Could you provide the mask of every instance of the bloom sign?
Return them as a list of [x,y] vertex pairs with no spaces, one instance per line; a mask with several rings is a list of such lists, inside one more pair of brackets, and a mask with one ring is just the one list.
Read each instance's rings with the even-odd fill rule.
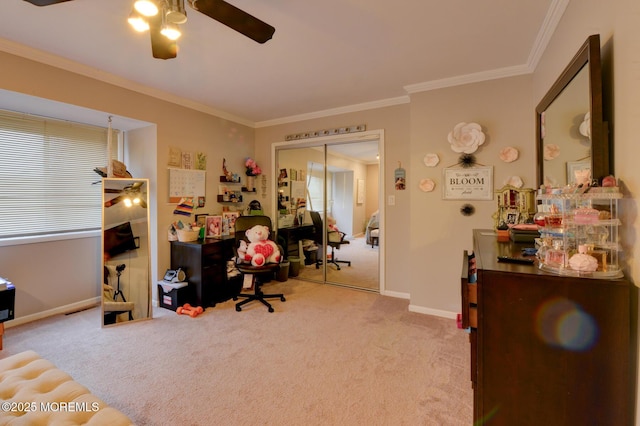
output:
[[444,169],[443,184],[443,198],[454,200],[458,199],[465,200],[493,200],[493,186],[492,181],[493,167],[488,166],[486,167],[460,168],[454,168]]

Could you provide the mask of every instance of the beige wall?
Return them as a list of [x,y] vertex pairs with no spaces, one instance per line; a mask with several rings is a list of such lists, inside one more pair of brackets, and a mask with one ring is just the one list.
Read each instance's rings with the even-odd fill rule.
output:
[[[202,151],[208,155],[206,190],[207,206],[197,213],[215,213],[221,211],[221,205],[215,202],[223,156],[232,171],[243,173],[244,158],[253,154],[254,132],[252,128],[155,98],[0,51],[0,88],[105,112],[104,126],[109,115],[123,116],[158,125],[131,132],[132,158],[128,158],[135,176],[150,178],[151,201],[157,208],[152,211],[152,245],[156,243],[152,274],[154,280],[170,266],[170,247],[166,237],[168,224],[185,216],[173,216],[175,205],[168,203],[168,154],[170,146],[176,146],[186,151]],[[79,240],[0,247],[0,274],[12,280],[16,285],[16,316],[22,317],[99,296],[100,271],[99,236]],[[91,168],[99,165],[79,165]]]

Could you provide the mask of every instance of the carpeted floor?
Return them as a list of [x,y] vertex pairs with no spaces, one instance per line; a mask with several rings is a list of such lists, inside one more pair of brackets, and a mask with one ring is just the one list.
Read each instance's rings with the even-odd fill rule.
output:
[[[340,270],[338,270],[334,264],[329,263],[327,266],[326,282],[350,286],[367,290],[379,291],[379,247],[366,244],[365,236],[361,236],[350,240],[350,244],[342,245],[339,250],[334,250],[337,259],[351,261],[351,266],[339,262]],[[323,270],[322,265],[318,270],[313,263],[302,268],[298,278],[307,280],[323,282]],[[328,253],[332,253],[329,248]]]
[[7,329],[1,358],[29,349],[34,350],[67,372],[110,405],[121,410],[138,425],[423,425],[454,426],[472,424],[472,393],[469,377],[469,347],[467,334],[456,328],[455,321],[409,312],[406,300],[391,298],[372,293],[290,279],[285,282],[266,285],[265,290],[284,291],[287,302],[274,301],[275,313],[270,313],[260,304],[250,304],[241,312],[235,312],[233,301],[218,304],[195,319],[156,307],[153,319],[100,329],[100,311],[96,308],[69,315],[62,315]]

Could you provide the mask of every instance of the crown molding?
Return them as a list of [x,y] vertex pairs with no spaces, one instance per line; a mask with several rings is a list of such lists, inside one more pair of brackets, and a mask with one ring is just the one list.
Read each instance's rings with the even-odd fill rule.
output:
[[0,38],[0,50],[21,57],[91,78],[165,101],[227,120],[253,128],[254,122],[245,118],[236,116],[221,110],[196,102],[147,86],[132,81],[71,60],[12,41]]
[[463,75],[420,83],[404,86],[404,89],[410,94],[437,89],[457,86],[465,84],[474,83],[531,73],[527,65],[517,65],[519,66],[507,67],[478,73]]
[[553,0],[548,10],[542,25],[530,53],[528,60],[528,67],[534,72],[541,58],[549,43],[551,38],[557,27],[570,1],[571,0]]
[[342,114],[386,107],[409,103],[410,101],[409,96],[399,96],[401,97],[390,98],[340,107],[313,112],[270,120],[263,121],[254,123],[256,128],[266,127],[320,118]]

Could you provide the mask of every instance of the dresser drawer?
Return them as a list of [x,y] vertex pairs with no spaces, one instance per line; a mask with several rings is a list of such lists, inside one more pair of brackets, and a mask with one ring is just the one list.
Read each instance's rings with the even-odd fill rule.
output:
[[478,325],[478,312],[477,307],[474,306],[469,308],[469,327],[476,329],[477,329]]

